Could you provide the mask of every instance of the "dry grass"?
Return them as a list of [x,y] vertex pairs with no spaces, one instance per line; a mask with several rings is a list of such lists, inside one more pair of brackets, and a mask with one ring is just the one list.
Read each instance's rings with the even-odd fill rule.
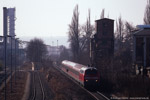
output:
[[124,75],[120,75],[116,78],[121,81],[119,81],[115,82],[117,83],[116,85],[116,89],[125,96],[130,97],[140,97],[138,96],[142,97],[146,97],[150,96],[150,79],[146,77],[138,76],[131,77],[129,76]]
[[55,69],[52,66],[49,70],[50,77],[51,77],[49,81],[49,85],[55,95],[54,98],[54,100],[90,100],[94,99],[90,96],[78,86],[74,83],[59,72]]
[[[103,61],[99,69],[100,73],[101,87],[101,92],[103,92],[110,95],[113,94],[123,97],[149,97],[150,95],[150,78],[149,78],[145,76],[139,75],[135,75],[134,70],[135,72],[135,70],[130,62],[126,61],[127,63],[124,62],[123,58],[119,57],[121,58],[115,58],[115,60],[110,61],[110,63],[109,64],[107,59]],[[127,61],[127,58],[126,59]]]
[[[6,94],[7,92],[7,100],[21,100],[24,93],[24,90],[27,76],[26,72],[19,72],[19,74],[17,72],[17,76],[18,75],[20,75],[16,77],[16,83],[15,85],[15,80],[13,75],[12,82],[12,88],[13,86],[12,90],[13,90],[11,94],[10,84],[10,80],[7,84],[7,89],[6,87],[7,91]],[[4,100],[4,94],[5,96],[4,92],[5,94],[4,88],[1,92],[0,90],[0,100]]]

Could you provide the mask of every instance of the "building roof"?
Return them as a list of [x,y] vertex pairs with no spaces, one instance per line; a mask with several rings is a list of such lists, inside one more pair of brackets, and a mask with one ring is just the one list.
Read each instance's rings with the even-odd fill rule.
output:
[[101,19],[95,20],[95,22],[105,20],[115,21],[112,19],[107,18],[103,18]]
[[146,29],[142,29],[135,32],[134,33],[135,36],[150,36],[150,28],[144,28]]

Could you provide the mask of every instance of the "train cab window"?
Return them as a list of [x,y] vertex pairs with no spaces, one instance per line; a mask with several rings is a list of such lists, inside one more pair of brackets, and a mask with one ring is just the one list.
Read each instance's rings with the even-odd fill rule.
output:
[[83,74],[85,72],[83,70],[79,70],[81,71],[79,72]]
[[97,75],[97,70],[93,69],[89,69],[87,70],[86,70],[85,74],[88,75]]

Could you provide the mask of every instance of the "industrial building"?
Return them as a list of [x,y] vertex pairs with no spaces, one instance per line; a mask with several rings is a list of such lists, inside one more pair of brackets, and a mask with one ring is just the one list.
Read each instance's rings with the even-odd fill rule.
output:
[[[15,31],[15,25],[16,15],[15,17],[16,9],[14,8],[7,8],[7,16],[8,20],[7,18],[8,22],[7,25],[8,23],[8,28],[7,26],[8,30],[7,32],[8,36],[10,36],[14,38],[16,36]],[[12,44],[13,50],[15,46],[15,40],[14,39],[10,40],[12,39],[9,37],[8,38],[8,48],[10,48],[11,44],[12,41]],[[16,45],[17,45],[18,48],[18,41]]]
[[[15,44],[16,46],[16,53],[18,56],[19,48],[19,42],[16,38],[15,40],[16,33],[15,35],[15,22],[16,18],[15,14],[16,10],[15,8],[4,8],[3,10],[4,12],[4,16],[5,14],[4,18],[5,26],[4,25],[5,29],[5,33],[4,31],[3,35],[0,40],[0,52],[1,50],[0,56],[0,60],[3,61],[4,59],[4,36],[7,36],[7,50],[6,48],[7,54],[7,65],[9,66],[11,62],[11,57],[10,59],[11,53],[12,52],[13,59],[14,59],[15,53]],[[12,51],[11,48],[11,44],[12,46]]]
[[137,29],[135,33],[134,31],[133,37],[134,41],[133,45],[134,49],[133,52],[134,50],[133,55],[133,62],[135,66],[136,70],[136,74],[140,74],[144,75],[143,74],[147,75],[150,69],[150,25],[140,25],[136,27],[138,27],[138,31]]
[[112,56],[113,56],[114,52],[114,20],[106,18],[104,18],[102,19],[96,20],[95,22],[96,34],[92,37],[91,41],[91,45],[90,48],[91,46],[90,55],[92,64],[96,65],[100,65],[99,64],[102,60],[103,59],[107,57],[108,58]]

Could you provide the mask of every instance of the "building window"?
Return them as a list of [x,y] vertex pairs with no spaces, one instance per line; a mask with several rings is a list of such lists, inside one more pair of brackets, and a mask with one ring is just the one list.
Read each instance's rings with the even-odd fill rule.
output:
[[102,33],[103,35],[107,35],[108,31],[107,33],[107,23],[103,23],[102,26],[103,26],[102,29],[103,27],[102,31],[103,29]]

